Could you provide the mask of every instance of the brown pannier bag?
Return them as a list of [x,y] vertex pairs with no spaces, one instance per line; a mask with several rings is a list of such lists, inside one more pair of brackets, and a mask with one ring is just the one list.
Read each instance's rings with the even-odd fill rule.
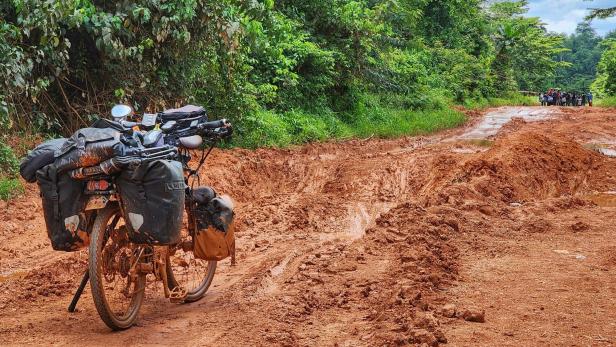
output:
[[219,230],[213,226],[210,226],[205,229],[198,230],[194,242],[194,254],[196,258],[207,260],[213,260],[217,261],[225,259],[230,256],[232,256],[235,251],[234,226],[232,223],[226,232]]
[[[196,258],[207,260],[212,260],[219,261],[231,256],[235,258],[235,234],[233,203],[230,198],[225,196],[209,199],[206,201],[198,201],[194,209],[196,232],[193,241],[193,251]],[[202,189],[210,189],[208,188],[199,188]]]

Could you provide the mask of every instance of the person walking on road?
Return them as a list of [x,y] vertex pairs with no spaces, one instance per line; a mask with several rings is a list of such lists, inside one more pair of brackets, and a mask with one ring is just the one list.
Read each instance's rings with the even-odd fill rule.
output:
[[571,93],[567,92],[566,94],[565,92],[565,105],[567,106],[571,106]]
[[588,92],[587,98],[589,106],[592,107],[593,100],[593,96],[592,92]]

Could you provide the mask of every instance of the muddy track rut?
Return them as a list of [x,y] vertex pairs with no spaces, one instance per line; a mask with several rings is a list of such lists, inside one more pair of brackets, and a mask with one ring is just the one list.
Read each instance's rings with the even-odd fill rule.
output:
[[65,311],[86,264],[86,253],[67,254],[52,252],[47,241],[35,184],[28,186],[26,196],[0,208],[2,219],[0,226],[0,344],[187,345],[324,345],[357,346],[421,344],[433,345],[572,344],[616,344],[616,257],[615,218],[616,161],[595,151],[616,144],[616,111],[610,110],[523,108],[503,108],[473,120],[467,127],[427,137],[380,140],[374,139],[309,145],[286,150],[216,150],[202,173],[202,181],[235,198],[238,205],[238,264],[232,268],[226,260],[219,265],[212,289],[200,303],[173,305],[163,299],[161,288],[150,285],[139,324],[126,332],[111,333],[98,318],[88,288],[74,315]]

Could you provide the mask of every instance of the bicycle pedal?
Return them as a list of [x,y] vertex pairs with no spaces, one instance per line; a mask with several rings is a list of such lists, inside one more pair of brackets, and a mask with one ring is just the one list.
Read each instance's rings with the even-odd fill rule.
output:
[[183,287],[177,286],[170,291],[170,297],[169,295],[170,302],[175,303],[183,303],[185,300],[188,294],[187,290]]

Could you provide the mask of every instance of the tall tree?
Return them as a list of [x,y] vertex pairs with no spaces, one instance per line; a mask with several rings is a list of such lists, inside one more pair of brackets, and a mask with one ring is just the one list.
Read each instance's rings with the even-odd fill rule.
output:
[[592,9],[590,14],[587,17],[588,20],[591,20],[597,18],[601,19],[605,19],[616,15],[616,7],[608,7],[610,8],[596,9]]
[[575,32],[567,37],[564,42],[564,46],[568,50],[558,54],[555,59],[562,62],[567,62],[571,64],[566,67],[562,67],[557,70],[553,85],[566,90],[579,91],[588,91],[596,75],[596,68],[602,53],[603,49],[600,44],[602,39],[591,26],[589,22],[583,22],[578,24]]
[[592,89],[601,96],[612,96],[616,95],[616,39],[607,39],[601,44],[606,48],[602,55],[597,68],[597,77],[595,81],[592,85]]
[[518,88],[526,90],[540,90],[544,85],[546,80],[553,75],[559,64],[551,58],[564,50],[561,45],[563,40],[563,36],[548,33],[538,17],[525,17],[528,1],[506,1],[494,3],[490,8],[490,14],[496,28],[493,36],[496,52],[492,65],[496,88],[503,93]]

